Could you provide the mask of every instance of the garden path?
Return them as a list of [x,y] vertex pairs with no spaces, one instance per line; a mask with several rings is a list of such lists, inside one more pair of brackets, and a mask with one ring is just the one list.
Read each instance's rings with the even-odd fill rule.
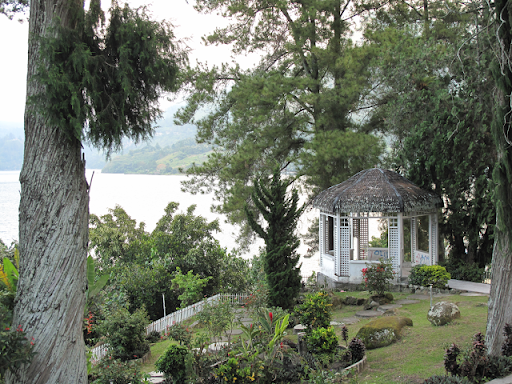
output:
[[478,283],[471,282],[453,279],[449,279],[447,284],[451,288],[463,291],[473,292],[486,294],[490,294],[490,284]]

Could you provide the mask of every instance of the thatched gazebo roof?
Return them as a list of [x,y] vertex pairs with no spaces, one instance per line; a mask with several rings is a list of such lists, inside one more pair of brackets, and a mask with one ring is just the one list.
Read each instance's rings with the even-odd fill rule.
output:
[[443,202],[439,196],[420,188],[405,178],[392,171],[378,168],[372,168],[360,172],[349,179],[318,194],[313,201],[313,206],[323,211],[333,213],[339,212],[343,213],[356,212],[410,212],[431,211],[443,206]]

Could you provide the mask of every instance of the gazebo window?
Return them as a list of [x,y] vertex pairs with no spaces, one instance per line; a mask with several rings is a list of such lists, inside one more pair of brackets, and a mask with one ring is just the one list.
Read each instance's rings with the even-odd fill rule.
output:
[[428,253],[430,248],[429,239],[429,215],[425,215],[417,217],[417,234],[416,232],[417,238],[417,250],[423,252]]
[[403,242],[404,248],[404,261],[407,262],[411,262],[411,255],[412,257],[411,248],[411,219],[409,218],[404,218],[403,221],[403,234],[404,238]]
[[334,218],[330,216],[328,216],[328,240],[327,244],[328,248],[327,251],[329,252],[334,251]]

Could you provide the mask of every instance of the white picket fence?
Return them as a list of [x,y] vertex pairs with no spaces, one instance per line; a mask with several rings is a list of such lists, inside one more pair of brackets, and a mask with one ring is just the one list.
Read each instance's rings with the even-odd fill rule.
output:
[[[147,334],[153,331],[161,332],[174,324],[180,323],[190,318],[202,310],[206,302],[209,304],[224,300],[229,300],[233,304],[241,305],[247,302],[249,295],[247,294],[218,294],[204,300],[172,313],[160,319],[155,321],[147,326],[146,329]],[[108,344],[104,344],[93,349],[92,350],[92,361],[95,362],[105,357],[108,353]]]

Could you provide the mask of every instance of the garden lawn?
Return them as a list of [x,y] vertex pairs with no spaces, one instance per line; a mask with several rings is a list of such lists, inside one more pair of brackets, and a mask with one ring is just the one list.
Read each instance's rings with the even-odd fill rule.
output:
[[166,350],[170,345],[175,344],[179,344],[175,341],[170,339],[166,339],[151,345],[150,347],[151,351],[151,355],[145,363],[141,367],[141,371],[145,373],[149,373],[156,370],[155,364],[158,359]]
[[[402,332],[402,337],[398,342],[386,347],[367,351],[368,366],[356,379],[357,384],[422,383],[425,379],[435,374],[444,374],[443,359],[446,348],[455,343],[463,350],[471,345],[473,335],[478,332],[485,333],[487,314],[487,296],[473,297],[454,295],[447,295],[443,297],[434,297],[433,302],[446,301],[452,302],[459,306],[461,317],[448,326],[434,327],[427,319],[427,315],[430,305],[430,300],[422,300],[416,304],[405,305],[394,311],[396,315],[410,317],[413,321],[413,327],[405,327]],[[158,358],[175,341],[165,340],[151,346],[151,357],[142,367],[143,372],[150,372],[155,370],[154,364]],[[332,320],[342,323],[344,318],[355,316],[356,312],[363,310],[363,306],[343,306],[342,308],[333,310]],[[349,332],[349,341],[354,337],[362,326],[368,323],[372,319],[362,319],[355,324],[347,325]],[[370,293],[364,291],[352,292],[334,293],[341,297],[351,296],[368,298]],[[393,293],[395,300],[404,299],[408,297],[410,293]],[[292,329],[288,329],[288,338],[296,342],[297,338]],[[341,327],[336,325],[335,329],[342,345],[345,344],[341,338]],[[193,328],[194,333],[199,330]]]
[[[461,318],[446,326],[438,327],[432,326],[427,319],[427,315],[430,305],[430,300],[422,300],[416,304],[404,305],[400,308],[395,310],[395,315],[408,317],[413,320],[413,327],[405,327],[402,332],[402,338],[398,342],[386,347],[367,351],[368,367],[357,377],[357,382],[363,384],[408,383],[423,383],[424,379],[435,374],[445,374],[443,359],[446,348],[455,343],[464,350],[471,345],[473,335],[478,332],[485,333],[487,314],[487,296],[471,297],[456,295],[447,295],[443,297],[434,297],[433,303],[444,301],[452,302],[459,306],[461,313]],[[363,307],[356,307],[347,306],[333,312],[333,319],[340,322],[342,318],[352,316]],[[349,339],[355,336],[360,328],[371,320],[367,319],[349,326]],[[336,293],[342,296],[369,297],[368,292]],[[405,298],[411,294],[393,293],[396,300]]]

